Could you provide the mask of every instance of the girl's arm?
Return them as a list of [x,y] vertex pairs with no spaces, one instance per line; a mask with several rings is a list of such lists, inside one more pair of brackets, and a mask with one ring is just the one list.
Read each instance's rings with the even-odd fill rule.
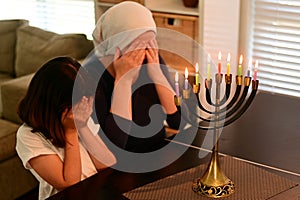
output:
[[28,161],[31,166],[37,173],[42,178],[50,184],[56,189],[61,190],[74,184],[80,181],[82,172],[79,142],[78,133],[77,129],[79,130],[83,127],[85,127],[90,116],[92,112],[93,99],[89,98],[83,97],[79,103],[78,103],[70,110],[66,108],[61,117],[62,124],[64,129],[65,137],[66,144],[64,150],[64,162],[58,156],[54,154],[48,155],[41,155],[31,159]]
[[83,127],[79,130],[80,137],[84,145],[88,151],[93,162],[97,170],[99,171],[103,169],[113,165],[117,162],[115,157],[107,147],[98,135],[99,129],[94,123],[92,119],[90,119],[87,126]]
[[56,189],[61,190],[74,184],[81,180],[81,161],[79,147],[77,131],[73,132],[69,131],[71,132],[66,133],[66,143],[64,155],[64,162],[62,162],[60,158],[55,154],[45,155],[41,155],[31,159],[28,161],[31,166],[40,177],[50,184]]

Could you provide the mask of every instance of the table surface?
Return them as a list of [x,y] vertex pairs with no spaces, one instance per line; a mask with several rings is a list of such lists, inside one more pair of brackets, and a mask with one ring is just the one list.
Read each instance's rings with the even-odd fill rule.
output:
[[[223,128],[219,141],[219,150],[220,154],[228,155],[263,168],[271,172],[287,178],[300,184],[300,117],[299,113],[300,109],[300,99],[263,92],[259,92],[250,107],[242,117],[232,124]],[[188,150],[178,159],[168,166],[156,171],[145,173],[130,173],[117,171],[109,168],[70,187],[52,196],[48,199],[128,199],[122,194],[136,188],[176,173],[208,162],[210,157],[209,153],[204,157],[199,158],[199,152],[208,152],[211,148],[210,142],[206,142],[205,138],[211,135],[205,131],[199,131],[199,132],[191,145],[178,142],[175,141],[178,147],[189,145]],[[300,199],[300,185],[297,186],[272,198],[273,200],[286,199]]]

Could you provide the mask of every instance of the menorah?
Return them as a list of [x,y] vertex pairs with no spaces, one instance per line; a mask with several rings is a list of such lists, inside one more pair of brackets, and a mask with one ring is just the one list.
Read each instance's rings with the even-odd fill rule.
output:
[[[175,95],[174,99],[176,106],[180,106],[184,103],[190,105],[191,95],[190,89],[196,97],[196,105],[195,106],[199,108],[200,112],[195,111],[195,107],[188,106],[188,113],[182,112],[182,117],[186,122],[203,130],[213,130],[214,136],[214,147],[213,147],[210,161],[204,175],[195,182],[192,187],[193,191],[207,197],[217,198],[226,197],[235,192],[235,184],[225,175],[220,166],[218,152],[218,138],[221,128],[232,123],[241,117],[249,107],[253,100],[257,92],[259,82],[256,78],[256,72],[254,75],[252,82],[252,89],[250,92],[249,90],[251,83],[251,78],[248,72],[243,81],[243,77],[240,73],[236,77],[236,86],[234,94],[231,94],[232,74],[225,74],[225,89],[224,95],[221,99],[221,89],[223,74],[219,72],[215,76],[215,102],[212,101],[212,79],[205,79],[204,83],[205,85],[205,97],[206,105],[210,105],[208,109],[202,102],[200,92],[200,83],[195,83],[192,88],[188,88],[185,86],[181,95]],[[205,112],[208,117],[203,117]],[[195,118],[198,120],[191,120]]]

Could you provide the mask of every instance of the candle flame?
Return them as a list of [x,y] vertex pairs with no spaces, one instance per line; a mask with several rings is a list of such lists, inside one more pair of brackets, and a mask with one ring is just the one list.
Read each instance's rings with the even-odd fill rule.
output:
[[222,56],[221,51],[219,51],[218,56],[218,60],[221,60]]
[[210,54],[208,54],[207,59],[208,63],[212,62],[211,61],[211,57]]
[[188,70],[186,66],[185,71],[185,77],[187,80],[188,76]]
[[199,66],[197,62],[195,68],[196,73],[200,72],[199,71]]
[[252,65],[252,59],[250,57],[248,65],[248,70],[250,70]]
[[258,60],[256,60],[255,65],[256,70],[258,67]]
[[178,82],[179,79],[179,75],[177,71],[175,74],[175,82]]
[[231,57],[230,53],[228,53],[227,60],[227,62],[230,62]]
[[243,55],[240,55],[239,64],[241,65],[243,62]]

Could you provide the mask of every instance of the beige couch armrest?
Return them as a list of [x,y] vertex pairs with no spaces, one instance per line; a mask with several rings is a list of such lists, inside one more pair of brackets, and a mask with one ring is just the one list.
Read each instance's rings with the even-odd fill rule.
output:
[[32,78],[34,74],[33,73],[28,75],[17,78],[14,79],[6,82],[1,85],[1,93],[3,109],[3,113],[2,117],[7,120],[20,124],[23,122],[20,119],[17,114],[17,110],[20,100],[23,98],[27,91],[27,89]]

